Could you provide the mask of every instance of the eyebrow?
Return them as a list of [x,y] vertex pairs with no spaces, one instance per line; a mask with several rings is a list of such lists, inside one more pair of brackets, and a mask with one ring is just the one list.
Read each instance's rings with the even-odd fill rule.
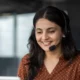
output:
[[[47,30],[56,29],[55,27],[49,27],[51,28],[47,28]],[[36,30],[43,30],[40,28],[36,28]]]
[[51,27],[46,30],[55,29],[57,29],[55,27]]

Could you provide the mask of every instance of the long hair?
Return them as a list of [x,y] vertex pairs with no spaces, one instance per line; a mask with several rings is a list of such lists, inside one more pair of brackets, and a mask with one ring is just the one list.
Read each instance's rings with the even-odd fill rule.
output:
[[29,44],[28,42],[29,48],[29,53],[30,51],[29,57],[29,61],[30,61],[28,65],[29,65],[29,69],[27,79],[25,80],[33,80],[36,76],[38,73],[39,68],[42,66],[45,56],[45,53],[37,43],[35,36],[35,27],[36,27],[35,25],[37,21],[41,18],[44,18],[52,22],[54,22],[60,26],[62,31],[65,35],[65,39],[64,37],[61,42],[61,46],[63,51],[63,55],[65,60],[73,60],[77,54],[76,51],[76,47],[74,43],[74,41],[72,37],[71,31],[69,23],[70,21],[68,15],[63,11],[57,8],[52,6],[49,6],[41,9],[37,12],[36,13],[33,19],[33,26],[34,26],[32,30],[31,34],[29,38]]

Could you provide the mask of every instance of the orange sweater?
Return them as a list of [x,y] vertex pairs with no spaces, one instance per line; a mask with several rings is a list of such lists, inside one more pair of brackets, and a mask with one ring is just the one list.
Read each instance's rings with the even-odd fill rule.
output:
[[[59,62],[54,69],[51,74],[49,74],[45,66],[43,65],[38,72],[38,73],[34,80],[80,80],[80,55],[78,55],[75,59],[71,65],[67,66],[66,66],[68,62],[69,61],[65,61],[63,57],[60,58]],[[19,66],[18,71],[18,76],[22,79],[20,80],[24,80],[25,76],[26,77],[28,70],[28,65],[25,64],[29,61],[25,60],[28,58],[28,55],[25,55],[22,59]]]

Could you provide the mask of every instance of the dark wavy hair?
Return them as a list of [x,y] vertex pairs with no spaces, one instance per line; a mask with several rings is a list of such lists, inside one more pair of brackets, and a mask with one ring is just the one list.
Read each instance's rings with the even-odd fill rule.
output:
[[42,8],[37,12],[36,13],[33,19],[33,24],[34,26],[32,30],[31,34],[29,38],[29,44],[28,42],[29,48],[29,52],[30,52],[29,56],[29,60],[30,62],[28,63],[29,67],[28,76],[27,75],[26,80],[33,80],[38,73],[38,71],[43,64],[44,59],[45,57],[45,53],[37,43],[35,36],[35,29],[36,25],[35,27],[37,21],[41,18],[44,18],[52,22],[54,22],[60,26],[62,31],[65,35],[65,38],[62,39],[61,44],[63,52],[63,55],[65,60],[69,60],[72,61],[75,57],[77,55],[76,50],[77,52],[76,47],[74,43],[74,41],[72,37],[70,26],[70,21],[68,16],[64,11],[52,6],[48,6],[43,8]]

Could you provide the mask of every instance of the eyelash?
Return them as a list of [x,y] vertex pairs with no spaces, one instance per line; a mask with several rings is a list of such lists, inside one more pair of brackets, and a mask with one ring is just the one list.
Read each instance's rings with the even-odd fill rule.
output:
[[39,34],[43,32],[37,32]]

